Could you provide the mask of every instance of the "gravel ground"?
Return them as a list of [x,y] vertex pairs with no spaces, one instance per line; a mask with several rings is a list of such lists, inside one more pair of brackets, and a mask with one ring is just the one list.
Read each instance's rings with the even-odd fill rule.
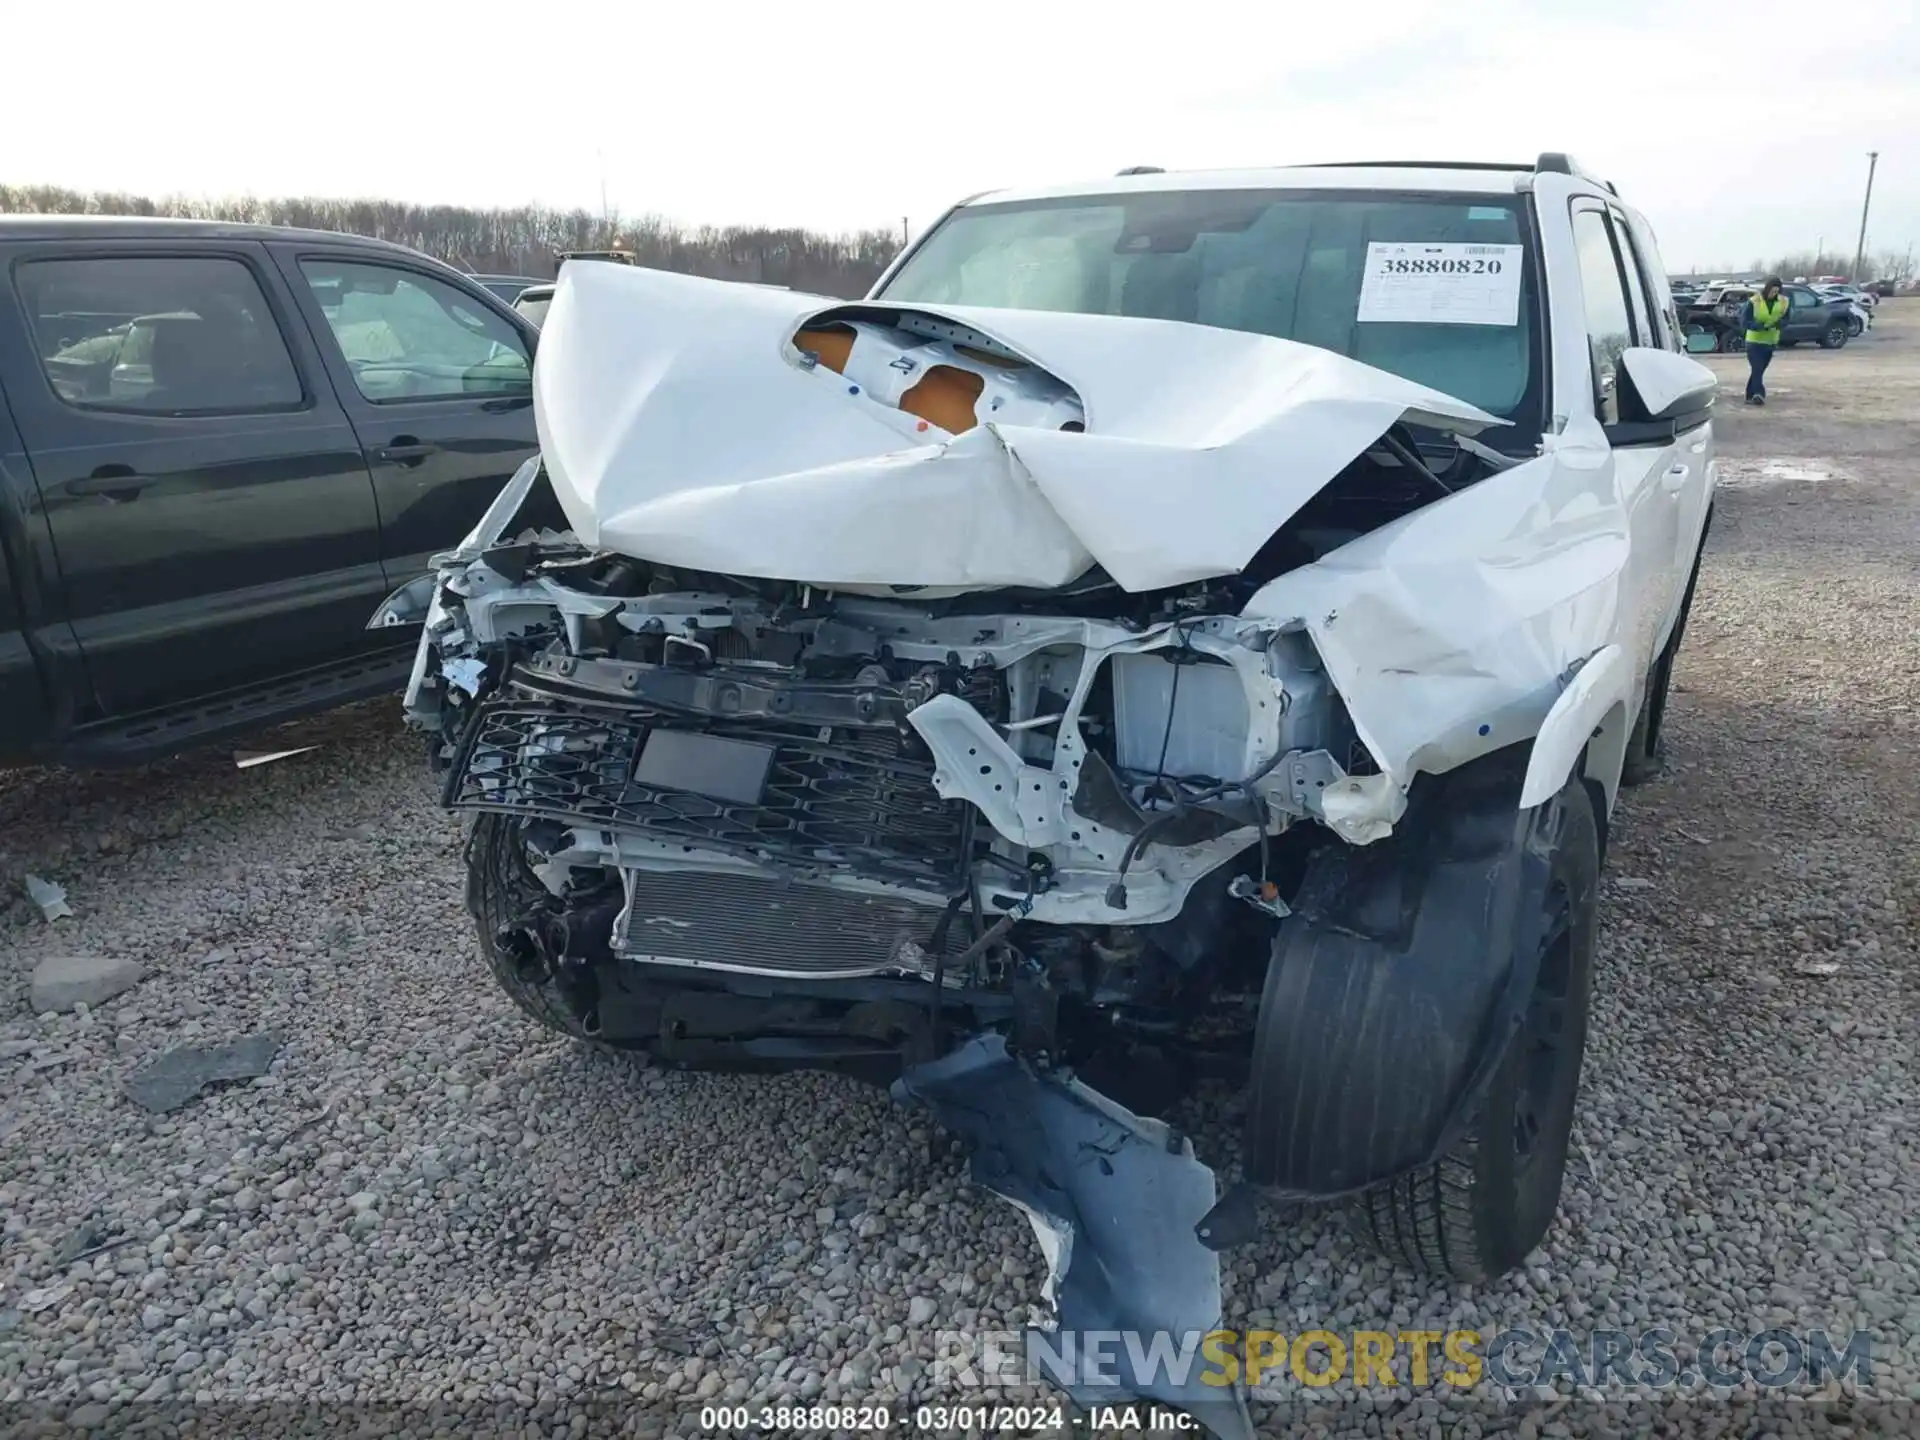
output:
[[[22,899],[0,915],[0,1309],[0,1400],[55,1402],[96,1423],[138,1398],[532,1402],[633,1395],[647,1426],[692,1431],[686,1398],[859,1398],[943,1394],[930,1366],[936,1331],[1012,1329],[1024,1323],[1045,1270],[1024,1221],[931,1153],[925,1124],[850,1081],[687,1076],[642,1070],[536,1032],[483,977],[461,906],[460,824],[438,810],[420,751],[386,701],[319,721],[320,750],[246,773],[211,754],[108,777],[29,771],[0,776],[0,877],[13,897],[28,870],[65,883],[76,915],[50,926]],[[1429,1285],[1374,1258],[1323,1213],[1286,1214],[1274,1240],[1230,1257],[1228,1323],[1277,1329],[1591,1327],[1870,1329],[1876,1340],[1873,1392],[1897,1400],[1885,1422],[1911,1428],[1920,1391],[1913,975],[1920,904],[1916,723],[1920,301],[1861,344],[1778,356],[1767,410],[1732,409],[1722,423],[1727,479],[1670,712],[1670,771],[1621,803],[1609,865],[1590,1055],[1562,1219],[1526,1271],[1484,1288]],[[1647,1416],[1583,1398],[1531,1413],[1441,1393],[1399,1405],[1328,1391],[1265,1414],[1274,1429],[1310,1418],[1332,1432],[1622,1434]],[[271,1073],[151,1118],[121,1095],[123,1077],[168,1046],[265,1032],[285,1037]],[[50,953],[136,960],[147,978],[90,1014],[35,1018],[26,977]],[[1740,1411],[1708,1403],[1664,1413],[1676,1427],[1754,1431]],[[1238,1114],[1188,1116],[1216,1160],[1231,1152]],[[63,1265],[84,1228],[119,1247]],[[1715,361],[1737,392],[1739,359]]]

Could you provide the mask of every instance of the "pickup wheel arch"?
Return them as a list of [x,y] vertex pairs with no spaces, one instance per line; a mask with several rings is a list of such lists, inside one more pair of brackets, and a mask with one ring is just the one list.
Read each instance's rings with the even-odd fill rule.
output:
[[1528,759],[1519,807],[1526,810],[1546,803],[1577,773],[1597,782],[1605,796],[1601,816],[1610,815],[1621,777],[1631,726],[1634,680],[1631,661],[1618,644],[1604,647],[1586,661],[1556,699],[1533,742]]

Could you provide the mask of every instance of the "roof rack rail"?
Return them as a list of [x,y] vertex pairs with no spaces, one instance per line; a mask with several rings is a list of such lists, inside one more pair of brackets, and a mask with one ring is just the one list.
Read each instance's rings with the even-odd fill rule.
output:
[[1124,168],[1116,172],[1117,176],[1126,176],[1165,173],[1165,167],[1150,165],[1139,165]]
[[1541,152],[1534,167],[1537,172],[1543,172],[1564,174],[1588,180],[1600,185],[1609,193],[1617,196],[1617,189],[1612,183],[1601,179],[1578,164],[1570,155],[1563,152]]
[[1397,160],[1367,160],[1359,161],[1325,162],[1302,168],[1401,168],[1484,171],[1527,171],[1534,168],[1523,163],[1511,163],[1459,161]]
[[1618,191],[1612,183],[1601,179],[1582,168],[1566,152],[1541,152],[1534,164],[1463,161],[1376,160],[1362,161],[1327,162],[1303,168],[1398,168],[1485,171],[1509,171],[1563,174],[1589,180],[1617,196]]

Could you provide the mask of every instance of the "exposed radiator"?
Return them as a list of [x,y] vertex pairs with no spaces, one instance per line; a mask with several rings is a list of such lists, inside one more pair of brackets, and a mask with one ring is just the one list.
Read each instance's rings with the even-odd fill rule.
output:
[[628,902],[612,937],[615,952],[634,960],[824,978],[926,972],[927,946],[943,909],[816,885],[770,881],[766,877],[692,872],[628,871],[624,872]]

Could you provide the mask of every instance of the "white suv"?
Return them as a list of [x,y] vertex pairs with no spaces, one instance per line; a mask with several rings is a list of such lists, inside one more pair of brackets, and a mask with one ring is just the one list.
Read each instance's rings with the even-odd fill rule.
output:
[[[602,264],[561,270],[534,375],[542,449],[474,534],[381,620],[426,619],[408,711],[438,736],[449,806],[477,812],[468,892],[484,956],[515,1001],[559,1031],[690,1067],[836,1069],[889,1083],[976,1145],[975,1177],[1026,1208],[1048,1247],[1060,1320],[1067,1328],[1207,1330],[1219,1316],[1217,1250],[1246,1237],[1258,1193],[1345,1200],[1374,1240],[1407,1263],[1476,1280],[1518,1264],[1555,1214],[1583,1052],[1608,821],[1619,786],[1650,775],[1713,494],[1712,374],[1686,355],[1651,229],[1608,185],[1549,155],[1533,166],[1372,164],[1125,177],[969,199],[934,224],[859,303]],[[1242,1176],[1227,1188],[1156,1115],[1199,1073],[1228,1077],[1247,1114]],[[513,535],[515,510],[535,484],[550,483],[573,531]],[[1134,1389],[1187,1404],[1207,1395],[1136,1376]]]

